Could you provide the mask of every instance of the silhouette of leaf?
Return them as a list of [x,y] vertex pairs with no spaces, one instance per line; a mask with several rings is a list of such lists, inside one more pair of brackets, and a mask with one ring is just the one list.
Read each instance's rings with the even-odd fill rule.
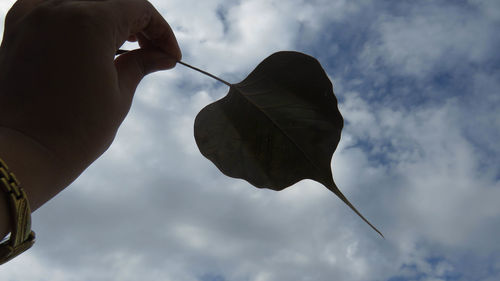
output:
[[201,153],[210,160],[227,176],[244,179],[256,187],[277,190],[282,190],[303,179],[312,179],[322,184],[335,194],[378,233],[383,236],[368,220],[363,217],[341,192],[334,182],[330,165],[333,154],[339,142],[343,125],[343,119],[337,107],[337,100],[333,92],[332,84],[318,61],[313,57],[297,52],[279,52],[270,56],[260,63],[241,83],[231,84],[217,77],[211,76],[230,86],[229,93],[223,98],[207,106],[197,115],[194,126],[194,136]]

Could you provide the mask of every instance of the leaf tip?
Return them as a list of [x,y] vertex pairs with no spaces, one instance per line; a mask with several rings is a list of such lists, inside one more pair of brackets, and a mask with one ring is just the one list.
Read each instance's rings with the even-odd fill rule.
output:
[[385,240],[385,239],[384,235],[363,216],[350,202],[343,194],[338,188],[333,181],[331,182],[334,184],[330,184],[326,186],[327,188],[335,194],[347,205],[366,223],[374,230]]

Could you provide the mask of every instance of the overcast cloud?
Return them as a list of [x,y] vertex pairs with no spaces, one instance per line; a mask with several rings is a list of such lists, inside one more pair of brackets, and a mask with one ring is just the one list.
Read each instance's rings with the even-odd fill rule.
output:
[[[317,57],[331,77],[346,122],[341,141],[331,163],[336,183],[350,200],[386,236],[384,241],[333,194],[319,184],[306,180],[282,192],[257,189],[242,180],[227,178],[199,153],[193,137],[193,120],[202,107],[226,95],[228,87],[179,65],[173,70],[150,75],[140,85],[131,111],[111,148],[74,183],[33,215],[33,228],[37,233],[37,242],[31,250],[0,268],[0,280],[102,281],[133,280],[217,281],[323,281],[340,280],[353,281],[378,280],[397,281],[500,280],[500,274],[500,113],[500,36],[500,2],[494,0],[444,1],[252,0],[230,1],[160,0],[152,1],[173,27],[184,54],[183,60],[219,75],[231,82],[239,82],[264,58],[277,50],[298,50]],[[2,19],[14,0],[0,3]]]

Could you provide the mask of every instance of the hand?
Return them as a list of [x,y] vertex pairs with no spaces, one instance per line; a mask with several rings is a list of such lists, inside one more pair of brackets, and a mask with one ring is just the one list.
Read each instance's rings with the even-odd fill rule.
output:
[[[142,0],[120,0],[88,1],[66,0],[19,0],[7,14],[3,41],[0,50],[0,126],[16,130],[40,143],[68,165],[84,169],[109,147],[119,126],[129,110],[136,87],[144,75],[154,71],[172,68],[182,56],[174,35],[168,24],[149,2]],[[138,40],[141,48],[114,59],[117,50],[127,39]]]
[[[0,49],[0,154],[9,164],[24,186],[35,209],[48,200],[73,180],[108,148],[114,139],[118,128],[129,111],[135,90],[141,79],[148,73],[172,68],[181,57],[181,52],[170,26],[150,3],[145,0],[99,0],[89,1],[67,0],[18,0],[6,16],[4,36]],[[141,48],[122,55],[115,59],[115,52],[126,40],[133,41],[138,40]]]

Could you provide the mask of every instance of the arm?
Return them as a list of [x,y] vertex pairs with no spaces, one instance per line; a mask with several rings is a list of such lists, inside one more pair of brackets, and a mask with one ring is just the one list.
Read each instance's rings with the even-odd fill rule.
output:
[[[33,212],[71,183],[75,179],[110,146],[121,123],[129,111],[136,87],[143,77],[151,72],[172,68],[182,56],[174,35],[168,24],[150,3],[144,0],[72,1],[32,0],[19,0],[7,14],[4,36],[0,50],[0,156],[16,175],[27,194]],[[9,216],[4,194],[0,194],[0,237],[8,233]],[[125,54],[115,59],[115,51],[127,40],[138,40],[141,48]]]

